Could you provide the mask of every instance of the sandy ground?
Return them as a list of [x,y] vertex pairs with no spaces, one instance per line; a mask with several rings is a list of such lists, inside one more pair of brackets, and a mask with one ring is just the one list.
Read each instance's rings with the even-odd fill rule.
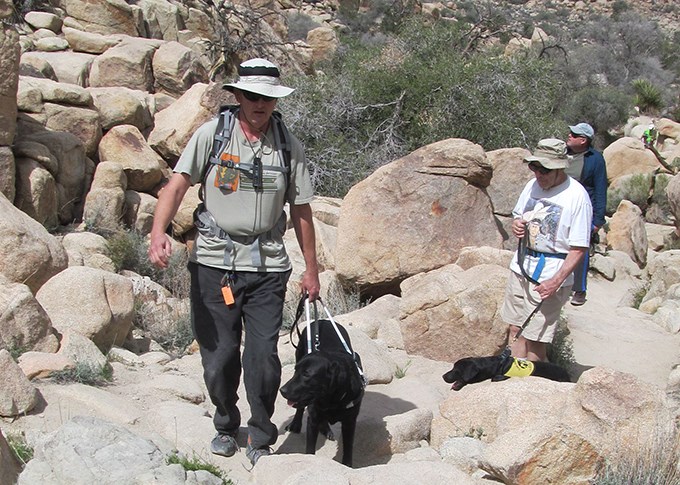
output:
[[644,381],[665,389],[672,367],[680,362],[680,335],[670,333],[655,323],[651,316],[631,308],[620,306],[619,302],[635,284],[634,280],[625,278],[608,281],[600,277],[589,277],[587,299],[583,306],[576,307],[568,303],[565,307],[575,359],[578,364],[574,370],[576,374],[594,366],[601,366],[632,374]]

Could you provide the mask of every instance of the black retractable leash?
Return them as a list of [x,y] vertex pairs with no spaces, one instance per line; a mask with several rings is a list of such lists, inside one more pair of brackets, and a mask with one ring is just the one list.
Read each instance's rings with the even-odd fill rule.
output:
[[[524,260],[526,252],[526,239],[528,235],[526,233],[524,237],[519,239],[518,246],[518,262],[523,276],[530,282],[539,286],[539,282],[527,273],[524,267]],[[517,333],[508,344],[502,355],[506,355],[509,356],[511,352],[510,348],[519,338],[526,327],[542,306],[543,301],[542,299],[525,320]]]

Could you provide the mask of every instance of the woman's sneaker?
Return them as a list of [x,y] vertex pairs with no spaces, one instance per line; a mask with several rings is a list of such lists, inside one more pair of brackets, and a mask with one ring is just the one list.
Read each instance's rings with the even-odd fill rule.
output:
[[233,436],[225,434],[217,434],[211,442],[210,448],[212,453],[226,457],[230,457],[234,455],[239,449],[239,447],[236,440]]

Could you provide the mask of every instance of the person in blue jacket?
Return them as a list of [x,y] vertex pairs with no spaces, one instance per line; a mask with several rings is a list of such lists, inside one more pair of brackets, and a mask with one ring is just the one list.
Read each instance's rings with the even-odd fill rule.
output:
[[[592,146],[594,135],[594,129],[590,124],[582,122],[569,127],[570,132],[566,142],[568,151],[572,158],[570,165],[566,170],[567,174],[579,181],[587,191],[591,201],[593,210],[591,245],[596,244],[598,240],[597,233],[605,222],[605,217],[608,183],[606,165],[603,155]],[[583,305],[586,301],[587,279],[589,264],[589,255],[587,251],[581,263],[574,271],[574,280],[571,304],[577,306]]]

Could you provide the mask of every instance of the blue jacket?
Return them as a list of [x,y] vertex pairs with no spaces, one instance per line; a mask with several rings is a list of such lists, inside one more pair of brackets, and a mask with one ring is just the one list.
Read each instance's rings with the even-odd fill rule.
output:
[[601,153],[590,146],[584,154],[584,164],[579,181],[584,187],[588,193],[593,207],[593,226],[602,227],[605,222],[605,218],[608,182],[607,178],[606,163]]

